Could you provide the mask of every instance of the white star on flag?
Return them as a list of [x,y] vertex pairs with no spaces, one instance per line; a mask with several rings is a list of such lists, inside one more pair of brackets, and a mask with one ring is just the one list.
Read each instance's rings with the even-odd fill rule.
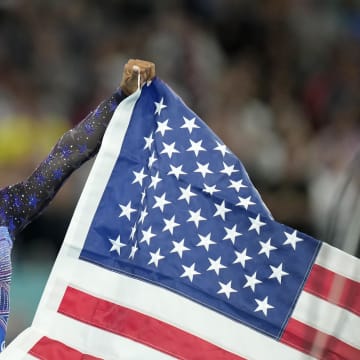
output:
[[221,144],[220,142],[216,141],[217,145],[214,149],[215,150],[220,151],[223,157],[224,157],[226,153],[230,153],[230,152],[225,144]]
[[229,180],[231,184],[231,185],[228,186],[228,188],[232,188],[235,189],[236,192],[239,192],[241,188],[247,188],[247,186],[243,184],[243,179],[237,180],[239,181],[235,181],[231,179]]
[[189,251],[190,249],[184,245],[185,238],[184,240],[183,238],[180,242],[172,241],[174,247],[173,248],[170,252],[171,253],[177,253],[181,259],[184,251]]
[[215,216],[219,216],[224,220],[225,220],[225,216],[227,212],[231,212],[231,209],[226,208],[225,205],[225,201],[222,201],[222,203],[220,205],[215,203],[214,204],[217,210],[216,211],[214,214],[214,218]]
[[238,206],[243,206],[247,211],[248,209],[248,207],[252,205],[255,205],[255,203],[251,201],[251,196],[247,197],[248,198],[243,198],[239,196],[238,195],[239,202],[235,205]]
[[209,251],[209,246],[217,243],[210,239],[211,235],[211,233],[208,233],[208,234],[204,236],[200,234],[198,234],[199,238],[200,238],[200,242],[195,245],[198,246],[205,246],[203,247],[207,250],[205,251]]
[[135,178],[133,182],[132,183],[132,184],[139,183],[141,187],[143,184],[143,180],[149,175],[144,174],[144,168],[142,168],[140,172],[133,171],[133,173],[135,176]]
[[258,253],[258,254],[262,254],[264,253],[267,257],[268,259],[270,256],[270,251],[276,250],[277,248],[275,246],[271,245],[271,238],[269,238],[267,242],[265,242],[259,241],[260,245],[261,245],[261,249]]
[[290,275],[282,269],[283,265],[281,262],[278,267],[277,267],[270,265],[271,271],[272,269],[272,273],[269,277],[269,279],[275,278],[278,280],[279,284],[281,284],[282,278],[283,276]]
[[296,249],[296,245],[299,241],[300,242],[304,240],[298,237],[297,236],[297,232],[295,229],[294,232],[291,234],[284,232],[285,236],[286,234],[287,240],[282,244],[285,245],[290,244],[295,251]]
[[154,203],[153,208],[158,208],[162,211],[160,212],[164,212],[164,207],[167,205],[172,203],[166,199],[166,193],[163,193],[160,197],[158,196],[154,196],[155,201],[155,205]]
[[193,263],[190,267],[183,265],[182,266],[184,270],[184,273],[179,277],[187,277],[189,278],[190,282],[192,282],[195,275],[200,275],[200,273],[195,270],[195,263]]
[[115,251],[120,255],[122,246],[123,247],[127,245],[123,243],[121,243],[120,239],[120,235],[118,235],[118,236],[115,240],[113,239],[108,239],[112,245],[110,252]]
[[160,102],[154,102],[156,108],[154,114],[155,115],[159,115],[160,117],[162,109],[164,109],[168,106],[164,104],[164,100],[165,99],[161,98]]
[[268,309],[273,309],[274,307],[272,305],[268,304],[268,297],[266,296],[263,300],[257,299],[255,299],[258,305],[254,312],[262,311],[265,316],[267,316],[267,313]]
[[164,142],[162,144],[164,148],[160,153],[161,154],[167,154],[171,160],[173,154],[175,153],[179,153],[179,152],[175,147],[175,142],[171,143],[172,144],[168,144]]
[[158,121],[157,124],[157,128],[156,133],[160,132],[162,136],[164,136],[166,131],[174,130],[172,128],[167,125],[169,121],[168,119],[163,121]]
[[241,252],[235,251],[236,258],[233,263],[234,264],[239,263],[241,264],[244,269],[246,261],[250,260],[253,258],[249,256],[247,256],[247,250],[246,248]]
[[146,217],[148,214],[148,213],[146,206],[141,212],[140,214],[139,223],[144,223],[144,221]]
[[152,152],[152,153],[148,160],[148,168],[151,169],[154,163],[158,160],[155,154],[155,152]]
[[240,236],[243,234],[239,232],[238,233],[236,229],[237,227],[236,223],[232,228],[228,228],[226,227],[224,228],[227,234],[226,235],[223,239],[224,240],[230,240],[234,245],[235,243],[236,237]]
[[230,298],[231,293],[235,293],[238,292],[238,291],[232,288],[232,281],[230,280],[229,282],[225,284],[226,283],[218,282],[221,288],[217,293],[220,294],[225,294],[228,299]]
[[203,192],[207,193],[211,195],[213,195],[215,193],[221,191],[215,187],[217,186],[215,185],[210,186],[204,183],[204,187]]
[[148,263],[148,265],[153,264],[156,266],[154,267],[158,267],[158,265],[159,261],[165,258],[165,257],[160,254],[160,248],[158,248],[158,250],[154,253],[155,252],[150,252],[151,259],[150,260]]
[[173,236],[174,227],[180,226],[180,224],[176,223],[175,220],[175,215],[170,219],[163,219],[165,223],[165,225],[163,229],[161,230],[164,232],[168,230]]
[[261,221],[260,219],[260,215],[259,213],[255,219],[250,217],[249,218],[251,225],[248,230],[250,230],[248,231],[255,230],[259,236],[260,232],[260,228],[265,225],[266,225],[266,223]]
[[202,177],[205,178],[207,174],[213,174],[213,170],[212,172],[209,168],[209,163],[203,164],[197,162],[197,166],[198,166],[196,170],[193,171],[201,173]]
[[143,204],[146,196],[146,192],[144,191],[142,191],[141,194],[142,195],[141,198],[141,204]]
[[166,174],[171,175],[173,175],[179,180],[180,175],[186,175],[187,173],[183,171],[182,170],[183,165],[181,165],[177,166],[177,167],[170,164],[170,168],[171,170]]
[[152,188],[156,189],[158,183],[162,181],[162,180],[159,176],[159,171],[158,171],[155,176],[151,176],[151,182],[149,186],[149,188],[150,188],[154,187]]
[[178,200],[185,200],[189,205],[191,197],[196,196],[196,194],[192,192],[191,191],[191,185],[189,184],[187,188],[185,188],[179,187],[179,188],[181,192],[183,194],[179,196]]
[[190,139],[191,146],[185,151],[193,151],[196,156],[197,158],[198,156],[200,151],[206,151],[206,149],[201,146],[202,142],[202,140],[195,142]]
[[129,259],[134,259],[134,257],[135,255],[138,250],[138,247],[136,242],[131,248],[131,253],[130,251]]
[[200,213],[201,213],[201,209],[199,209],[196,211],[189,210],[190,217],[189,218],[187,221],[188,222],[192,221],[198,229],[199,226],[199,222],[202,221],[206,220],[206,218],[202,217]]
[[119,218],[125,216],[126,216],[129,221],[131,217],[131,214],[136,211],[137,210],[131,207],[131,202],[130,200],[126,206],[119,204],[119,208],[120,207],[122,211],[119,216]]
[[184,124],[180,127],[188,129],[189,133],[190,134],[191,134],[193,129],[196,128],[200,128],[199,126],[195,124],[195,122],[196,118],[194,117],[191,119],[189,119],[184,116],[183,115]]
[[136,224],[134,224],[131,229],[130,239],[133,240],[136,232],[137,228]]
[[230,176],[235,172],[239,172],[239,170],[235,170],[234,167],[234,165],[227,165],[224,161],[223,163],[223,168],[220,172],[225,174],[229,176]]
[[247,281],[245,285],[242,287],[245,288],[250,287],[253,292],[255,292],[255,287],[258,283],[259,284],[263,282],[259,280],[256,278],[256,271],[252,274],[254,275],[249,276],[245,274],[246,279]]
[[149,137],[144,137],[145,143],[144,150],[148,149],[151,150],[151,147],[154,141],[153,134],[152,132]]
[[221,262],[221,256],[216,259],[216,260],[209,258],[208,259],[211,265],[208,267],[207,271],[215,271],[216,274],[219,275],[220,270],[226,268],[226,266],[222,265]]
[[151,239],[157,235],[153,233],[152,232],[152,226],[149,226],[147,230],[142,230],[142,233],[143,235],[140,241],[140,243],[142,242],[146,242],[148,246],[149,244],[150,246]]

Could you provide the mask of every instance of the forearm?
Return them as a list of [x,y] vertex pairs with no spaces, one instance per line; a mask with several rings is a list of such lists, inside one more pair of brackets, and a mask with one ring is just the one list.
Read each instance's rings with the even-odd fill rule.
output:
[[69,175],[72,171],[76,169],[82,164],[94,156],[99,150],[102,140],[104,134],[108,124],[111,119],[114,112],[119,103],[126,97],[119,91],[114,93],[110,98],[104,101],[82,121],[76,126],[64,134],[57,143],[47,158],[44,162],[50,164],[52,169],[61,169],[64,173]]

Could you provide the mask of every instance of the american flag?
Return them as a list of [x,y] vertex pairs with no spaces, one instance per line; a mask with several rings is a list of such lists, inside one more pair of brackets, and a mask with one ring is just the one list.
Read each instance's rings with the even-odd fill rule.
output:
[[19,335],[0,356],[6,359],[210,359],[360,359],[360,321],[359,260],[313,238],[274,220],[239,160],[190,108],[160,79],[155,79],[119,105],[107,130],[102,145],[79,202],[41,300],[32,326]]

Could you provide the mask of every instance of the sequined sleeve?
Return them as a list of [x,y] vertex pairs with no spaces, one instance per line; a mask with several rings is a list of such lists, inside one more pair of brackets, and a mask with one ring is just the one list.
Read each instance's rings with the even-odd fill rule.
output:
[[30,176],[26,181],[4,188],[0,192],[0,225],[8,227],[10,233],[13,238],[28,224],[36,217],[40,214],[53,198],[64,182],[72,173],[75,170],[97,153],[101,144],[102,137],[116,107],[125,96],[119,91],[113,94],[110,98],[103,102],[82,121],[75,127],[64,134],[57,143],[47,157]]

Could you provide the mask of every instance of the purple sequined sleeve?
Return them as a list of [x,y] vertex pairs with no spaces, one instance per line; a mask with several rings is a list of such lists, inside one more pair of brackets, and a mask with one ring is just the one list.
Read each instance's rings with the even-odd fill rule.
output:
[[74,128],[65,133],[54,147],[48,156],[30,176],[26,181],[4,188],[0,192],[0,226],[6,226],[13,238],[43,210],[53,198],[64,182],[72,173],[75,170],[97,153],[101,144],[102,137],[116,107],[125,96],[119,91],[112,95],[109,99],[103,102],[80,123]]

